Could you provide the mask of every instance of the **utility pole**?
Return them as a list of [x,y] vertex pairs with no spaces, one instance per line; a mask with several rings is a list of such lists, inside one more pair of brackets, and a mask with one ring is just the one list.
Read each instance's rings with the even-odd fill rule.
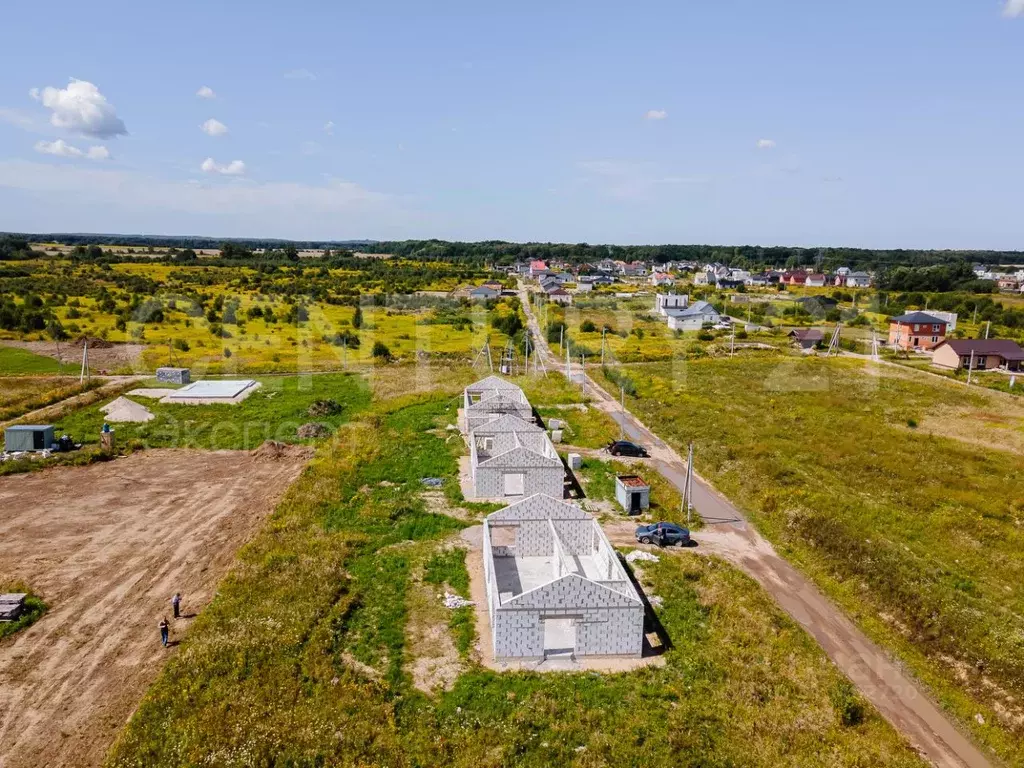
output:
[[986,325],[985,336],[983,337],[987,340],[989,337],[990,328],[991,324],[991,321],[988,321]]
[[968,373],[967,384],[970,385],[972,381],[972,376],[974,365],[975,351],[972,349],[969,361],[968,369]]
[[83,342],[83,353],[80,377],[80,385],[84,382],[87,376],[91,379],[88,358],[88,338],[85,338]]
[[581,354],[581,379],[582,393],[585,397],[586,393],[586,383],[585,360],[585,354]]
[[605,364],[605,355],[606,337],[607,327],[603,327],[602,329],[601,360],[601,364],[603,368]]
[[687,471],[684,486],[684,500],[688,528],[691,525],[693,504],[692,499],[693,457],[693,442],[691,441],[688,448]]
[[730,353],[730,357],[734,356],[735,348],[735,322],[731,326],[731,336]]
[[620,418],[620,440],[624,440],[624,425],[625,419],[624,394],[624,387],[620,384],[620,405],[621,409]]

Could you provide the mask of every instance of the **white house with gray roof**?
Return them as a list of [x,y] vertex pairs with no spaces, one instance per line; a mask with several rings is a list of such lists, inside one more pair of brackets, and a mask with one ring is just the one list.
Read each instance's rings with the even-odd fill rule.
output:
[[640,657],[643,649],[644,603],[596,519],[573,504],[540,494],[533,495],[488,516],[483,523],[483,556],[489,620],[491,624],[495,660],[512,660],[606,656]]
[[670,309],[666,311],[668,328],[674,331],[690,331],[701,330],[706,323],[715,324],[721,321],[721,315],[708,301],[697,301],[682,309]]

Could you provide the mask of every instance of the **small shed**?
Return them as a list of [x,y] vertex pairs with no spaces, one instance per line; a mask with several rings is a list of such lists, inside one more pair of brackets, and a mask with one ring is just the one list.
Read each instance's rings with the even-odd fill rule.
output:
[[54,427],[50,425],[18,425],[5,428],[5,450],[9,452],[30,451],[40,451],[50,449],[54,442]]
[[187,385],[191,383],[189,368],[167,367],[159,367],[156,372],[157,381],[182,385]]
[[650,486],[640,477],[636,475],[619,475],[616,479],[616,500],[630,515],[639,514],[650,507]]

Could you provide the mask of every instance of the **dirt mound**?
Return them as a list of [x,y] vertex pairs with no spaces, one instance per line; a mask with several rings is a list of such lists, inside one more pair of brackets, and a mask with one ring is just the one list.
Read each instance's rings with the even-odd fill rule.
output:
[[71,341],[71,346],[83,347],[87,341],[90,349],[110,349],[116,345],[112,342],[95,337],[89,337],[83,335]]
[[299,427],[297,431],[297,436],[303,439],[316,438],[320,438],[328,436],[332,434],[332,430],[327,426],[323,424],[313,422],[305,424]]
[[342,406],[336,401],[332,399],[326,399],[313,402],[308,408],[308,415],[312,417],[321,417],[338,413],[342,410]]
[[251,456],[258,461],[274,461],[291,458],[307,458],[313,455],[313,449],[307,446],[302,446],[292,445],[272,440],[267,440],[258,448],[251,452]]

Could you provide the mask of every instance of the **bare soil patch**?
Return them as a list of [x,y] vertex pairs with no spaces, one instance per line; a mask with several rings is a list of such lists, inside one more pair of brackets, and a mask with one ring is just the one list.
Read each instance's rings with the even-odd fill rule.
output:
[[305,464],[305,454],[289,451],[258,457],[245,452],[153,450],[103,464],[62,468],[0,479],[0,503],[6,511],[0,546],[0,576],[28,582],[51,606],[39,622],[0,645],[0,766],[99,766],[116,735],[173,649],[161,647],[157,625],[162,616],[171,616],[170,598],[177,590],[183,594],[183,619],[172,621],[171,643],[182,640],[194,615],[208,603],[240,545],[249,539]]
[[[142,344],[106,342],[97,340],[96,344],[90,339],[89,354],[89,365],[93,374],[101,374],[105,371],[116,372],[126,369],[139,370],[142,354],[147,346]],[[34,341],[4,340],[3,345],[24,349],[40,355],[48,356],[64,364],[81,364],[83,344],[72,341],[58,344],[52,341]]]

